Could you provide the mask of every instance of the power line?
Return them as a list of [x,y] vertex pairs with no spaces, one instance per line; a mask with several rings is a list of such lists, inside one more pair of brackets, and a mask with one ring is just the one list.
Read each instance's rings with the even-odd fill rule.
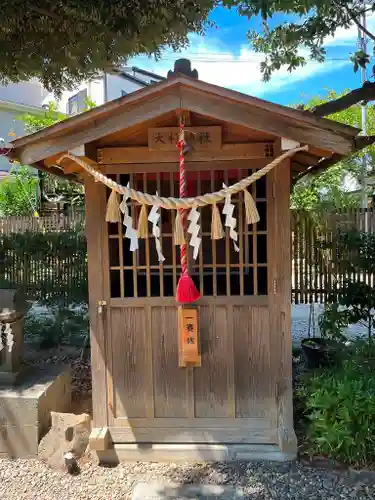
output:
[[[252,57],[242,58],[241,56],[231,55],[229,54],[225,55],[212,53],[208,56],[204,57],[200,56],[197,56],[193,53],[190,52],[185,55],[188,57],[194,62],[219,63],[233,63],[240,64],[257,63],[261,63],[260,58],[255,57],[251,58]],[[324,62],[349,61],[350,56],[348,53],[347,57],[331,57],[325,58]],[[162,56],[156,60],[157,62],[161,61],[174,61],[177,54],[169,56]],[[314,64],[318,64],[320,65],[324,63],[315,60],[307,59],[305,63]],[[182,52],[181,57],[185,56]]]

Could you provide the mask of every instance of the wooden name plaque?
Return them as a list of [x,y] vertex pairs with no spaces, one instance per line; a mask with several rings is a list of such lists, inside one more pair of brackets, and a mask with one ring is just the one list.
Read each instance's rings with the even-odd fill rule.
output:
[[[221,126],[208,126],[206,127],[185,127],[185,139],[188,144],[192,146],[193,150],[221,150]],[[166,127],[162,128],[148,128],[148,146],[149,150],[175,151],[179,136],[180,131],[179,127]]]
[[198,320],[198,312],[196,308],[190,307],[185,307],[179,306],[178,311],[179,337],[179,367],[194,366],[201,366],[201,356],[199,352],[199,343]]

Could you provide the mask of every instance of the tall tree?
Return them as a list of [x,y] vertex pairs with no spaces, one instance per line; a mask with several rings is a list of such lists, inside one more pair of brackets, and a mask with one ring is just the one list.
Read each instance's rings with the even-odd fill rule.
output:
[[202,33],[210,10],[217,0],[67,0],[60,2],[49,0],[18,0],[11,2],[3,0],[0,2],[1,10],[0,33],[0,79],[3,83],[20,81],[35,77],[39,78],[47,89],[60,93],[62,89],[71,87],[101,70],[106,70],[132,56],[139,54],[158,54],[161,47],[166,46],[178,49],[186,45],[188,32]]
[[[350,1],[344,0],[222,0],[227,7],[237,7],[240,14],[250,18],[260,15],[262,22],[262,30],[249,30],[248,37],[255,51],[266,55],[261,65],[264,80],[268,81],[271,77],[273,72],[286,65],[290,72],[307,63],[307,58],[301,54],[301,47],[308,50],[310,58],[323,63],[327,54],[324,45],[326,37],[334,35],[339,28],[348,28],[354,23],[370,40],[375,41],[375,34],[365,27],[362,22],[362,14],[375,11],[375,1],[354,0]],[[311,108],[311,112],[318,116],[325,116],[340,111],[360,102],[375,100],[375,82],[366,81],[361,88],[356,89],[336,99]],[[369,64],[371,56],[362,50],[358,50],[351,57],[355,71]],[[289,15],[296,20],[292,22],[282,22],[277,24],[273,18],[271,28],[269,22],[274,15],[281,12]],[[374,67],[370,72],[375,76]]]

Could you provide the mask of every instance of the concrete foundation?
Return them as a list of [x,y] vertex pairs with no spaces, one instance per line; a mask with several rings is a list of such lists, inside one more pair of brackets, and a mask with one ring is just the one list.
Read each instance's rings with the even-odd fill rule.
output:
[[21,383],[12,387],[0,386],[0,458],[30,458],[38,456],[38,445],[40,440],[50,427],[50,411],[65,412],[70,410],[71,400],[71,372],[66,366],[51,366],[47,368],[30,371]]
[[296,454],[281,452],[278,446],[274,445],[230,444],[193,444],[189,443],[181,444],[149,444],[145,443],[139,444],[119,444],[115,443],[109,449],[102,451],[92,451],[93,456],[102,464],[114,465],[120,462],[134,462],[138,461],[151,462],[178,462],[195,461],[199,462],[214,461],[233,461],[237,460],[254,461],[290,461],[296,459]]

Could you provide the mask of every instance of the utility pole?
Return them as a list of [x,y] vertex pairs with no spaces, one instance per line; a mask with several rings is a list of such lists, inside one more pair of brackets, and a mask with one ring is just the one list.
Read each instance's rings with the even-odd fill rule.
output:
[[[361,185],[361,208],[366,209],[368,208],[367,177],[368,175],[367,167],[368,163],[368,159],[365,153],[362,158]],[[359,28],[358,31],[358,48],[367,54],[367,44],[368,42],[366,34]],[[367,105],[365,102],[361,107],[361,126],[363,135],[367,135],[366,125],[367,123]],[[366,11],[365,13],[366,0],[362,0],[364,11],[361,17],[361,23],[365,29],[367,22],[366,19]],[[362,86],[367,79],[367,71],[365,66],[361,70],[361,80]],[[365,219],[367,220],[367,216]]]

